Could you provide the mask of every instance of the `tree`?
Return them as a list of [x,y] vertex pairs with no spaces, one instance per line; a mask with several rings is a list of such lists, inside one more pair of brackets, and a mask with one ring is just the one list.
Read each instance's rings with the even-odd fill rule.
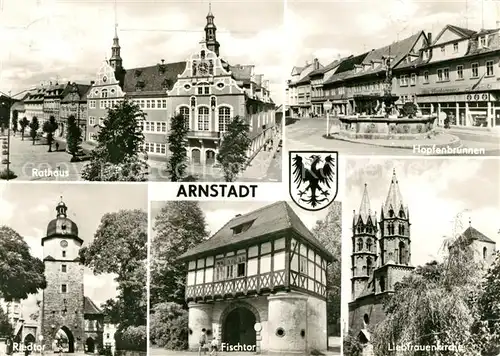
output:
[[44,264],[40,259],[33,257],[30,253],[30,248],[21,236],[12,229],[6,226],[0,226],[0,296],[8,301],[15,299],[25,299],[31,294],[35,294],[41,289],[46,288],[46,281],[44,273]]
[[80,249],[80,257],[83,264],[92,269],[95,274],[110,273],[116,274],[119,292],[118,299],[120,318],[119,330],[131,326],[146,325],[146,269],[147,247],[147,213],[141,210],[121,210],[115,213],[109,213],[104,215],[92,242],[89,246]]
[[150,318],[150,334],[151,342],[156,345],[171,350],[185,350],[188,346],[188,314],[187,310],[183,309],[181,305],[175,303],[163,302],[155,305],[152,309],[153,312]]
[[144,136],[142,132],[142,127],[146,114],[141,111],[140,107],[136,104],[127,100],[124,100],[114,107],[110,109],[98,134],[97,141],[97,146],[91,153],[90,162],[84,168],[82,172],[83,179],[93,181],[145,181],[147,173],[147,164],[144,158],[140,156],[144,151]]
[[33,145],[35,144],[36,136],[37,136],[37,132],[39,128],[39,124],[38,120],[36,116],[34,116],[31,121],[29,125],[30,129],[30,135],[32,139]]
[[4,311],[0,306],[0,337],[9,337],[12,335],[13,331],[13,327],[9,320],[7,315]]
[[[471,336],[471,328],[477,314],[475,299],[480,288],[481,272],[480,265],[474,261],[474,254],[469,241],[462,237],[449,239],[445,245],[448,251],[443,263],[439,263],[434,261],[416,269],[413,273],[395,286],[395,292],[392,297],[387,299],[384,308],[387,317],[376,326],[373,335],[375,354],[386,355],[388,346],[412,344],[433,346],[442,345],[460,345],[459,349],[444,354],[447,355],[480,355],[481,348]],[[412,351],[400,355],[427,355],[427,352],[417,353]]]
[[479,342],[482,351],[484,355],[497,355],[500,351],[500,253],[497,252],[494,261],[482,282],[481,290],[481,294],[478,298],[478,316],[473,328],[473,338]]
[[54,140],[54,132],[57,130],[58,126],[54,116],[50,116],[49,120],[44,122],[43,124],[42,131],[46,133],[47,141],[49,148],[48,152],[52,152],[51,148]]
[[204,214],[196,201],[170,201],[165,204],[155,219],[154,228],[155,233],[152,244],[151,281],[150,285],[151,305],[161,302],[173,302],[185,306],[185,289],[187,270],[186,264],[177,262],[178,257],[189,249],[205,240],[208,236]]
[[341,244],[342,206],[341,202],[334,201],[331,206],[324,220],[317,221],[316,225],[312,231],[314,235],[318,240],[334,257],[334,261],[328,265],[327,274],[327,321],[329,326],[331,325],[335,327],[335,334],[340,335],[340,327],[341,297]]
[[171,118],[171,129],[168,138],[169,150],[171,153],[168,164],[168,172],[172,182],[176,182],[183,178],[186,170],[187,152],[185,145],[187,137],[188,128],[186,125],[184,117],[182,114],[178,114]]
[[82,132],[81,128],[79,127],[75,118],[73,115],[70,115],[67,120],[67,130],[66,135],[67,149],[72,156],[72,161],[76,161],[76,155],[80,152],[81,148],[82,138],[81,136]]
[[19,124],[20,124],[21,130],[20,129],[22,136],[22,140],[24,140],[24,135],[26,127],[28,126],[30,122],[28,121],[26,117],[23,117]]
[[13,111],[12,122],[12,128],[14,135],[14,137],[18,130],[18,111],[16,110]]
[[244,166],[247,162],[247,152],[251,144],[251,140],[249,137],[249,126],[242,117],[235,116],[227,126],[227,130],[223,136],[222,142],[217,155],[217,160],[221,165],[223,170],[224,178],[227,182],[233,182],[236,178],[238,174],[242,171]]

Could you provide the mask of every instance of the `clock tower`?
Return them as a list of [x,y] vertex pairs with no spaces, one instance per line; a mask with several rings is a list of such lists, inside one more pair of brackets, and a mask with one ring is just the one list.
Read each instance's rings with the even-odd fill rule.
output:
[[74,352],[78,350],[83,350],[83,345],[85,332],[84,315],[84,266],[80,264],[79,253],[83,240],[79,237],[77,225],[67,217],[67,207],[62,200],[56,207],[56,218],[49,222],[46,235],[41,241],[43,248],[43,257],[47,286],[43,293],[41,328],[45,350],[52,350],[56,343],[69,352]]

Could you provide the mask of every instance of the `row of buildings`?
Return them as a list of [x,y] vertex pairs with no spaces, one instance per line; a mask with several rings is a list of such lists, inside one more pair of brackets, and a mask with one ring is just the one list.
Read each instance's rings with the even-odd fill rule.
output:
[[449,118],[451,124],[463,127],[500,127],[500,63],[499,59],[500,47],[499,28],[476,31],[448,24],[433,38],[432,33],[420,32],[381,48],[374,49],[364,53],[336,59],[324,66],[317,59],[303,66],[293,68],[287,87],[287,105],[294,117],[324,115],[323,103],[329,100],[333,103],[332,111],[336,114],[374,114],[379,107],[384,91],[387,72],[391,76],[392,93],[400,97],[396,105],[402,105],[406,102],[415,102],[423,114],[444,113]]
[[198,48],[185,62],[167,63],[163,60],[146,67],[125,69],[116,25],[110,58],[102,63],[94,80],[88,83],[65,83],[51,82],[43,84],[28,92],[24,98],[12,107],[19,117],[25,117],[29,120],[36,117],[42,122],[53,116],[59,124],[58,135],[63,137],[67,118],[73,115],[81,127],[86,141],[94,142],[109,108],[118,102],[127,99],[133,101],[147,114],[143,129],[145,136],[145,149],[151,157],[165,157],[167,153],[167,141],[171,117],[178,113],[183,115],[188,129],[188,154],[193,163],[209,164],[214,162],[222,137],[231,119],[237,116],[244,117],[249,125],[252,143],[249,155],[255,153],[279,131],[275,121],[275,104],[271,98],[269,81],[255,71],[255,65],[231,65],[219,55],[220,44],[217,40],[214,16],[210,10],[206,18],[205,35]]

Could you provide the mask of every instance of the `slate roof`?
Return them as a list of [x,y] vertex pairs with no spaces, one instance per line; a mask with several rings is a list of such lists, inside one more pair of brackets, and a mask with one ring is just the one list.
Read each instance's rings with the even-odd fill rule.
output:
[[494,241],[471,226],[470,226],[463,232],[462,237],[463,237],[469,241],[476,241],[474,240],[495,244],[495,241]]
[[340,63],[338,68],[335,73],[331,75],[328,79],[325,80],[323,84],[328,84],[340,81],[349,76],[353,70],[355,65],[361,64],[368,54],[368,52],[355,56],[351,56],[345,59]]
[[[334,257],[328,252],[303,223],[290,206],[285,201],[280,201],[243,215],[234,217],[210,238],[202,243],[189,250],[178,258],[184,260],[192,258],[196,256],[218,250],[224,247],[232,246],[257,240],[262,236],[287,230],[293,230],[303,237],[307,241],[323,253],[330,261]],[[234,234],[232,229],[248,222],[252,222],[251,226],[245,231],[238,234]]]
[[432,43],[431,46],[435,46],[436,44],[439,40],[442,34],[448,29],[449,29],[459,35],[459,36],[463,38],[461,39],[470,37],[476,33],[476,31],[449,24],[448,24],[441,30]]
[[123,85],[123,91],[129,95],[160,94],[164,94],[166,90],[171,90],[177,80],[177,76],[185,70],[186,66],[186,62],[177,62],[173,63],[168,63],[130,69],[125,70]]
[[84,314],[88,314],[99,315],[104,313],[95,305],[95,303],[88,297],[84,296]]
[[[91,87],[91,85],[84,84],[80,84],[76,83],[77,90],[80,97],[80,101],[82,101],[86,100],[86,96],[89,91]],[[72,99],[70,95],[69,95],[71,92],[71,90],[69,90],[61,101],[61,102],[65,103],[66,102],[72,102]]]
[[245,84],[249,84],[251,80],[252,69],[254,68],[254,65],[238,65],[240,64],[232,66],[233,65],[229,65],[228,69],[231,71],[233,78],[237,81],[241,81]]

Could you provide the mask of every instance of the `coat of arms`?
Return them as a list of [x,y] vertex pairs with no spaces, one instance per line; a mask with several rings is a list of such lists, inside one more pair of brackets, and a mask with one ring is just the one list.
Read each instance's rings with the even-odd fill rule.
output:
[[338,152],[333,151],[327,152],[305,151],[289,151],[289,157],[290,175],[289,173],[290,195],[293,201],[302,208],[306,210],[313,211],[321,210],[327,207],[334,201],[338,191]]

